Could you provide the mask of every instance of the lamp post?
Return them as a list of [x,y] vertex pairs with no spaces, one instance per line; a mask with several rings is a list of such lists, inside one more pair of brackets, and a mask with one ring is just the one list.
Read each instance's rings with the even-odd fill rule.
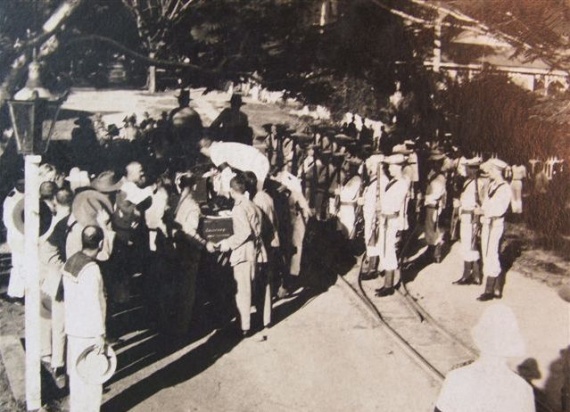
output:
[[18,152],[25,156],[25,184],[24,217],[25,221],[24,240],[25,254],[24,271],[26,278],[25,307],[25,364],[26,402],[28,411],[41,409],[41,367],[40,336],[40,295],[39,272],[39,211],[40,207],[39,190],[39,167],[41,160],[41,155],[46,151],[63,100],[56,98],[40,84],[40,64],[34,60],[29,66],[28,80],[25,87],[14,95],[14,99],[8,101],[10,117],[17,142]]

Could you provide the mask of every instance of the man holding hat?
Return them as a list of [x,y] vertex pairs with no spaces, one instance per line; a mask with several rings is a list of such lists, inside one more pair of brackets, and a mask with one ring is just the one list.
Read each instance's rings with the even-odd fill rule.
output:
[[253,143],[253,134],[249,124],[247,115],[240,110],[243,105],[242,96],[234,93],[229,101],[230,107],[223,110],[215,120],[210,124],[210,130],[215,132],[219,139],[220,140],[226,142],[234,142],[252,145]]
[[397,242],[397,234],[401,227],[401,223],[399,219],[400,214],[404,206],[410,183],[402,174],[402,169],[405,162],[405,157],[401,154],[396,154],[384,158],[383,163],[387,165],[390,178],[383,191],[376,206],[377,209],[376,214],[378,235],[379,257],[379,271],[385,271],[385,282],[383,287],[376,290],[376,296],[382,297],[394,294],[395,277],[399,271],[399,265],[396,248]]
[[477,246],[477,242],[480,222],[479,216],[475,214],[475,210],[481,206],[481,194],[482,184],[477,176],[481,162],[481,158],[475,157],[471,159],[467,159],[462,163],[465,167],[466,179],[462,187],[462,191],[459,199],[460,229],[460,236],[461,250],[464,262],[464,271],[462,277],[453,283],[458,285],[481,284],[482,278],[480,263],[480,254]]
[[65,327],[68,345],[68,368],[70,391],[70,412],[80,412],[99,411],[102,400],[102,383],[86,382],[79,374],[77,368],[81,354],[93,344],[98,351],[104,351],[106,329],[105,325],[106,307],[103,280],[96,258],[102,247],[104,236],[101,227],[89,225],[84,228],[81,233],[82,250],[70,257],[63,268],[63,283],[65,299]]
[[425,218],[425,236],[431,256],[436,263],[440,263],[442,258],[441,254],[441,250],[443,242],[443,232],[439,226],[439,218],[445,206],[446,184],[446,178],[443,172],[443,164],[446,157],[442,152],[436,150],[431,153],[429,158],[430,166],[430,171],[428,175],[428,179],[425,196],[425,205],[426,209]]
[[487,277],[485,291],[477,300],[486,301],[495,298],[501,298],[504,284],[504,276],[501,276],[502,269],[499,258],[499,248],[504,229],[504,218],[511,201],[511,188],[505,180],[503,174],[504,170],[508,167],[507,163],[494,157],[487,162],[487,168],[490,180],[486,198],[483,201],[478,213],[483,215],[482,220],[481,242],[483,267],[483,274]]

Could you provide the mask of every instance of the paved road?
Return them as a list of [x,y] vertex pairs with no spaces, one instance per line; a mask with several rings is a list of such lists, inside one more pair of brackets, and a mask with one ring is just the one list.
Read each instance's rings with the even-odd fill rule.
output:
[[166,411],[381,411],[433,411],[432,404],[439,390],[439,384],[431,380],[395,346],[344,286],[337,283],[324,293],[312,298],[299,297],[282,303],[276,310],[284,317],[267,333],[259,333],[248,340],[240,341],[232,338],[228,331],[216,331],[168,356],[112,383],[105,397],[108,401],[103,410]]

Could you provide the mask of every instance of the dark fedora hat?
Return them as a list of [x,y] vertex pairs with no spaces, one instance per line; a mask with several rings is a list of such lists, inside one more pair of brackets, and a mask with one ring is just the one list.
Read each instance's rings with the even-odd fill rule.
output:
[[109,124],[107,127],[107,134],[110,136],[118,136],[120,133],[120,129],[114,124]]
[[[44,201],[40,201],[40,209],[39,218],[40,224],[39,235],[41,236],[47,232],[51,226],[53,215],[50,209]],[[14,225],[20,233],[24,234],[24,225],[25,221],[24,212],[24,207],[25,199],[20,199],[16,204],[13,211],[12,217]]]
[[234,93],[231,97],[229,102],[231,106],[237,105],[241,106],[246,104],[242,101],[242,96],[239,94]]
[[123,183],[121,179],[116,176],[115,172],[111,171],[104,171],[99,174],[96,178],[91,181],[91,187],[102,193],[108,193],[117,191],[121,188]]
[[91,119],[85,115],[82,115],[78,117],[74,122],[75,125],[84,126],[91,125],[92,123]]

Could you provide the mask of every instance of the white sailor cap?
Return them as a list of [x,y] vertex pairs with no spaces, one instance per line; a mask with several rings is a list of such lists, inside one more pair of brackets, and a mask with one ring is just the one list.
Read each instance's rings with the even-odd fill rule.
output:
[[508,164],[505,162],[497,158],[492,158],[487,161],[487,164],[496,168],[499,170],[503,170],[508,167]]
[[394,155],[387,156],[383,158],[382,162],[386,164],[389,164],[400,165],[406,162],[406,157],[402,154],[392,154]]

